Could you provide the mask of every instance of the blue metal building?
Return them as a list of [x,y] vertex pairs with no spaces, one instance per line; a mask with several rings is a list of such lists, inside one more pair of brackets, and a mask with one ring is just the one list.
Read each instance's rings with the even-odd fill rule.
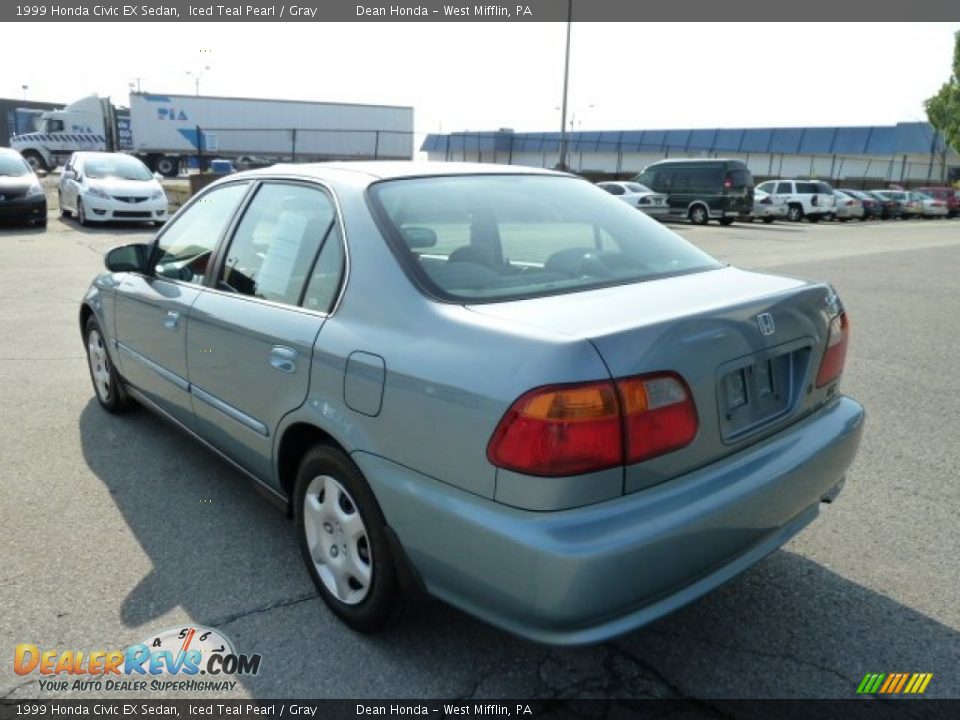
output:
[[[756,177],[820,177],[868,184],[879,182],[924,182],[945,180],[951,166],[960,165],[958,153],[946,150],[941,135],[925,122],[906,122],[888,126],[598,131],[581,131],[568,133],[568,167],[578,172],[623,176],[641,171],[646,165],[667,157],[730,157],[744,160]],[[559,156],[560,132],[513,133],[510,129],[490,132],[470,132],[428,135],[420,149],[432,160],[458,160],[555,167]]]

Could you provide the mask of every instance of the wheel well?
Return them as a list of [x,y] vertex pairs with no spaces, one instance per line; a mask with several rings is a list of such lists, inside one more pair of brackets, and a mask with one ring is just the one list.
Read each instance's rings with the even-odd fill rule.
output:
[[709,215],[709,208],[705,202],[701,201],[693,201],[688,207],[688,215],[695,207],[699,206],[703,208]]
[[93,311],[88,304],[82,304],[79,317],[81,336],[84,334],[87,322],[89,317],[93,315]]
[[343,449],[329,434],[312,425],[305,423],[296,423],[287,429],[280,441],[278,455],[278,479],[283,490],[288,498],[292,498],[297,470],[301,460],[306,452],[311,448],[319,444],[329,444]]

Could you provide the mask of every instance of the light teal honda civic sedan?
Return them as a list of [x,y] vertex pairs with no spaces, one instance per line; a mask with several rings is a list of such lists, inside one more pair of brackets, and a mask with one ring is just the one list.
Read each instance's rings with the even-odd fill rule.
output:
[[862,436],[863,408],[839,391],[849,334],[847,315],[831,286],[728,267],[586,180],[560,173],[506,166],[399,162],[280,166],[228,176],[196,195],[149,243],[114,248],[83,300],[79,318],[96,396],[105,410],[116,413],[136,403],[156,411],[235,465],[292,515],[307,568],[328,607],[352,628],[369,633],[382,627],[422,590],[512,633],[552,644],[599,642],[650,622],[708,592],[780,547],[838,494]]

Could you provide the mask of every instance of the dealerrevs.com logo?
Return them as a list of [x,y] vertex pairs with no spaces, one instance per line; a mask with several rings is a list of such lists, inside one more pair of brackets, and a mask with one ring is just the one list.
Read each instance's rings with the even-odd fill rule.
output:
[[164,630],[124,649],[83,651],[77,650],[42,649],[35,644],[25,643],[16,645],[14,657],[14,672],[22,676],[36,673],[46,678],[39,680],[40,691],[185,691],[189,692],[233,690],[238,682],[229,678],[237,676],[254,676],[258,674],[262,658],[260,654],[241,654],[236,652],[231,641],[219,631],[205,627],[191,626]]

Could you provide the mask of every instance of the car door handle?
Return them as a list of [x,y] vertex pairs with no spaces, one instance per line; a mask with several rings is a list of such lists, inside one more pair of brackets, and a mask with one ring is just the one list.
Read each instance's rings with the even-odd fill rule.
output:
[[272,367],[283,372],[292,374],[296,372],[296,361],[298,354],[294,349],[286,346],[274,346],[269,353],[269,362]]
[[175,311],[168,311],[165,318],[164,325],[166,329],[175,330],[179,327],[180,313]]

